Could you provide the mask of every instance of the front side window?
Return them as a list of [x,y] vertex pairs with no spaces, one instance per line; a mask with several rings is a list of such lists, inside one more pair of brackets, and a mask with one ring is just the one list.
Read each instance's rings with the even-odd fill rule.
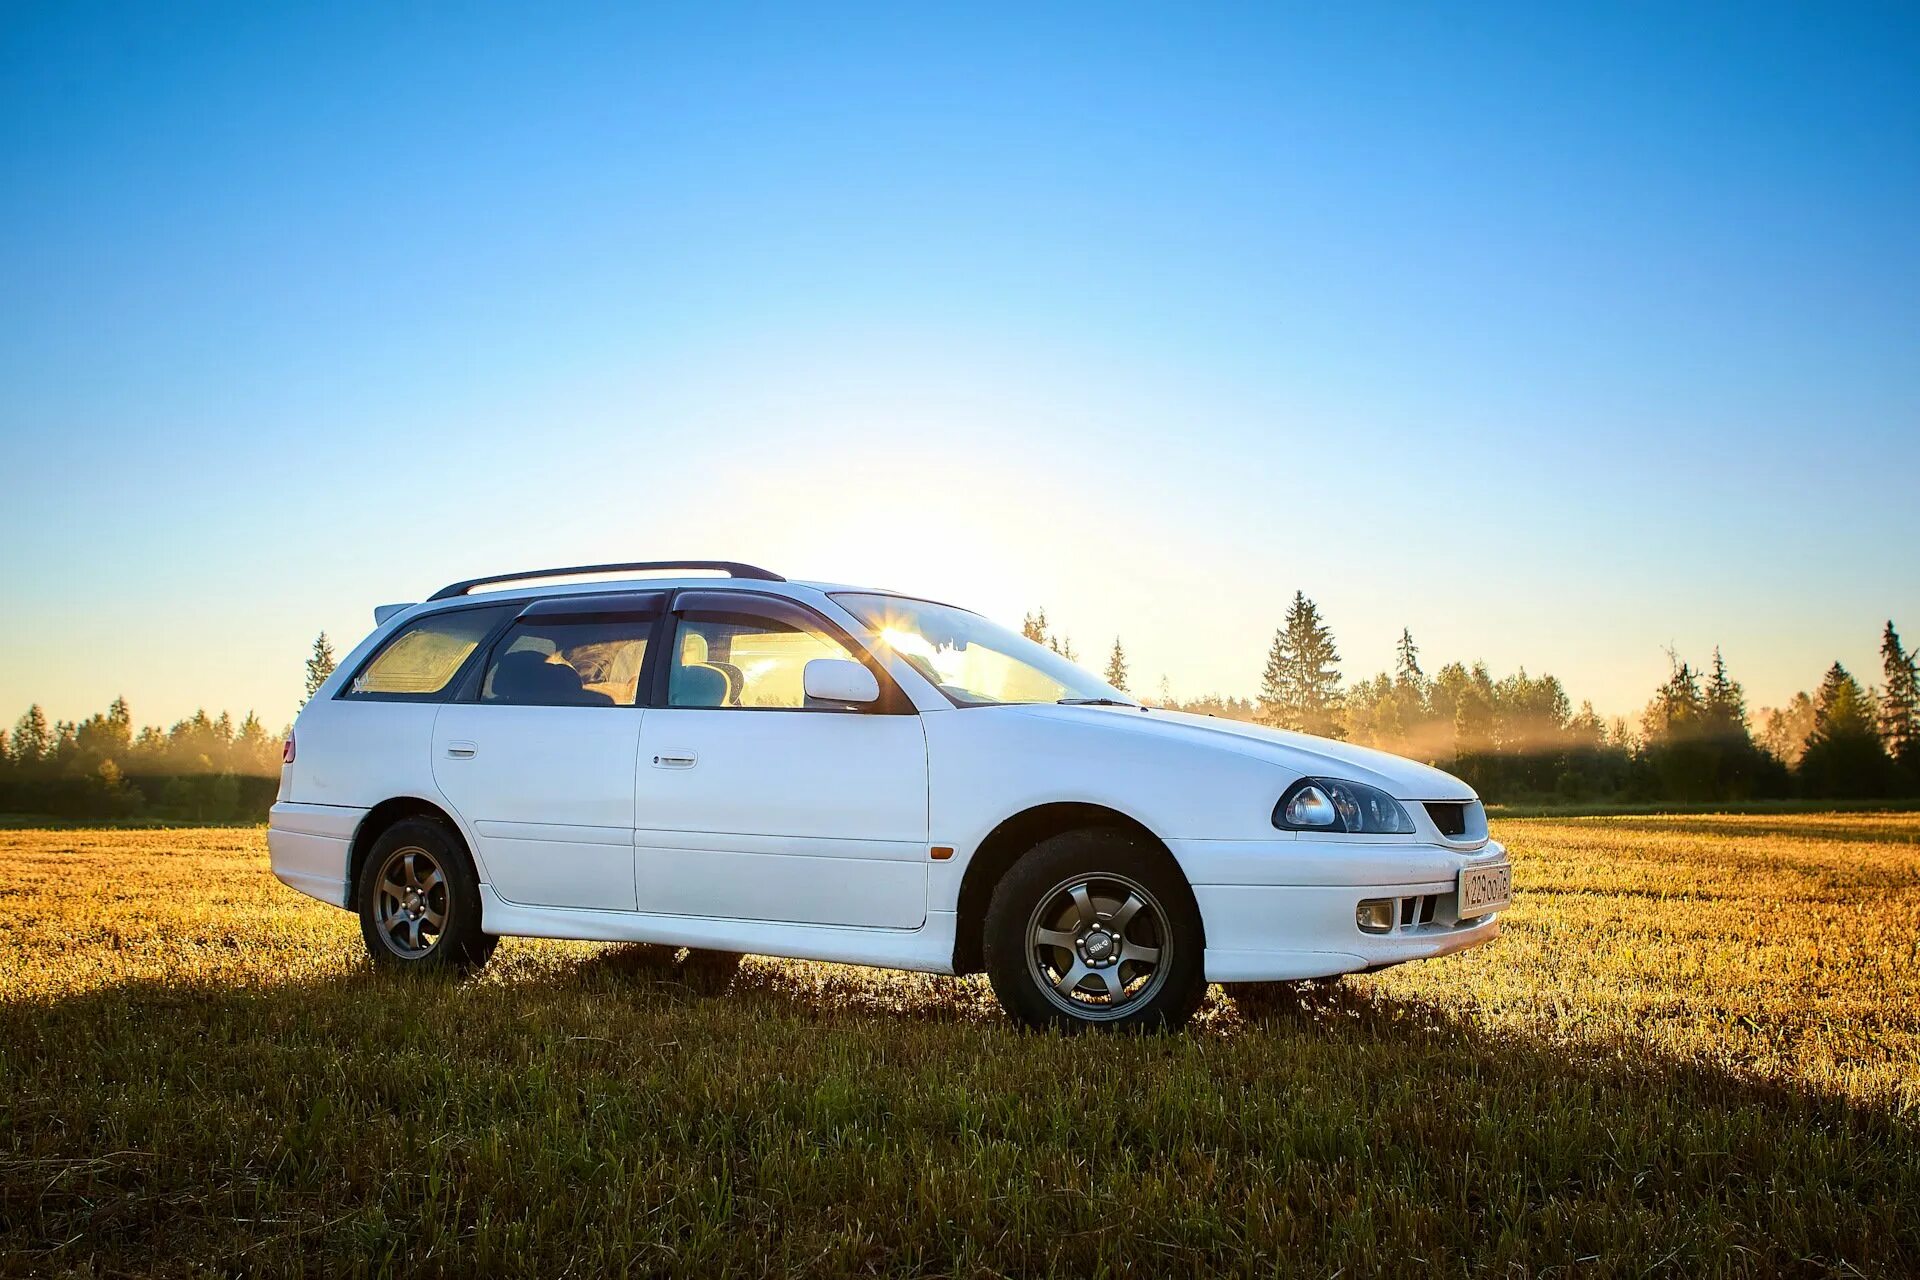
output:
[[544,619],[535,616],[518,620],[495,645],[479,688],[480,703],[538,706],[632,706],[637,704],[640,678],[652,619],[636,617]]
[[1127,696],[1047,648],[978,615],[951,606],[887,595],[836,593],[831,597],[865,625],[874,641],[885,644],[960,706],[1062,702],[1133,702]]
[[477,647],[512,608],[458,609],[430,615],[404,627],[367,662],[352,682],[345,696],[418,698],[427,699],[441,695]]
[[808,705],[803,687],[806,663],[816,658],[849,659],[856,657],[842,643],[797,616],[768,617],[757,613],[690,611],[681,616],[674,642],[668,692],[669,706],[691,708],[798,709]]

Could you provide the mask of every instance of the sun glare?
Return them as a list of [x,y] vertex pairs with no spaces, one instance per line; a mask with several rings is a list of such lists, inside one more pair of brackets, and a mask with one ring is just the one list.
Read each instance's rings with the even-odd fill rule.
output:
[[888,624],[882,626],[880,633],[882,639],[894,650],[904,655],[919,656],[933,661],[938,655],[936,649],[925,637],[914,631]]

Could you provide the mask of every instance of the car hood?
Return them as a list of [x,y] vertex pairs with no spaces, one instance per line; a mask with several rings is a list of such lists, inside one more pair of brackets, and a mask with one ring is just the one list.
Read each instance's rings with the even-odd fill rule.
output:
[[1334,740],[1228,719],[1148,708],[1037,704],[1020,707],[1022,713],[1051,720],[1076,724],[1095,732],[1141,735],[1163,741],[1182,742],[1199,749],[1226,750],[1271,763],[1296,775],[1331,777],[1372,785],[1403,801],[1465,801],[1478,799],[1471,787],[1444,771],[1391,754]]

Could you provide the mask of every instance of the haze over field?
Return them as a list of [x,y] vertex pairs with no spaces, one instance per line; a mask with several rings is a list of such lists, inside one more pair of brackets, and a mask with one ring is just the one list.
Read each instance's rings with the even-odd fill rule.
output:
[[1870,675],[1886,618],[1920,628],[1913,534],[1920,446],[1920,22],[1911,10],[1744,5],[1690,9],[1134,13],[1094,7],[941,19],[907,10],[444,15],[64,6],[10,12],[0,32],[0,472],[9,478],[0,580],[0,714],[79,719],[124,693],[143,721],[170,723],[205,705],[284,724],[300,696],[300,659],[323,627],[346,648],[370,626],[370,607],[481,572],[600,559],[717,555],[956,600],[1011,623],[1042,603],[1091,665],[1123,634],[1139,689],[1252,694],[1290,596],[1304,589],[1336,630],[1349,680],[1389,669],[1404,626],[1430,659],[1551,673],[1605,716],[1636,714],[1668,672],[1667,645],[1700,664],[1718,644],[1757,708],[1812,688],[1833,660]]

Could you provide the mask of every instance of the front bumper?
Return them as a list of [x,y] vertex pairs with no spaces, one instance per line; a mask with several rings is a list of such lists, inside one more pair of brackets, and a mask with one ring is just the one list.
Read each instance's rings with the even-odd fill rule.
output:
[[[1506,862],[1506,850],[1495,841],[1473,849],[1339,837],[1250,841],[1171,841],[1170,845],[1194,889],[1206,934],[1205,978],[1219,982],[1269,981],[1323,977],[1447,954],[1487,942],[1500,933],[1499,914],[1459,920],[1456,893],[1460,869]],[[1359,901],[1374,898],[1396,899],[1396,926],[1388,933],[1364,933],[1354,921]]]

